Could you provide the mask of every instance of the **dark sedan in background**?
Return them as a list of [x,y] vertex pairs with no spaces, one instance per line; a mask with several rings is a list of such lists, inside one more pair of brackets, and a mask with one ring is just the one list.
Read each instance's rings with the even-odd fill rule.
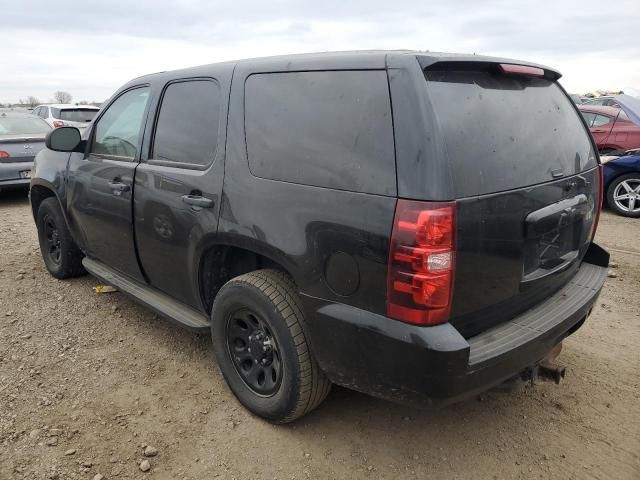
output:
[[624,216],[637,218],[640,217],[640,149],[631,151],[621,156],[602,156],[601,160],[604,166],[604,183],[606,195],[606,200],[609,207],[617,213]]
[[0,111],[0,190],[16,187],[28,188],[34,156],[44,147],[45,136],[51,129],[47,122],[36,116],[29,114],[11,111]]

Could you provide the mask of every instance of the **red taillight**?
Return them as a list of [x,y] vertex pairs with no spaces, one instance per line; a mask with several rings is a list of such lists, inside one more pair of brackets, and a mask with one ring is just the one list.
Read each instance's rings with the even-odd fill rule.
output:
[[434,325],[447,322],[450,315],[455,265],[455,235],[456,227],[454,202],[423,202],[398,199],[397,203],[389,252],[387,280],[387,315],[391,318],[419,325]]
[[540,77],[544,77],[544,70],[540,68],[528,66],[512,64],[498,64],[499,68],[502,73],[512,75],[520,75]]
[[64,124],[62,121],[55,120],[53,123],[54,128],[59,128],[65,125]]
[[604,188],[604,167],[601,165],[599,165],[597,171],[599,187],[598,196],[598,202],[597,209],[595,213],[595,218],[592,226],[591,237],[592,242],[594,239],[599,221],[600,214],[603,206]]
[[5,159],[10,157],[11,156],[8,152],[0,150],[0,159]]

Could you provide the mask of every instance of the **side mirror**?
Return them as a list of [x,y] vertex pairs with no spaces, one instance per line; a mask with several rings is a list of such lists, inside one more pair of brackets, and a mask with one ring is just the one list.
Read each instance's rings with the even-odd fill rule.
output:
[[68,127],[60,127],[52,130],[45,136],[45,144],[48,149],[61,152],[73,152],[81,144],[81,135],[79,131],[76,127]]

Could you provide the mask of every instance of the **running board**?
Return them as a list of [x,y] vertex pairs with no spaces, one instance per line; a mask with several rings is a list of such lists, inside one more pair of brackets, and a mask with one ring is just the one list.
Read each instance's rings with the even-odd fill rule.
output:
[[187,306],[148,286],[139,284],[100,262],[85,257],[82,261],[83,266],[92,275],[107,284],[111,285],[150,309],[176,323],[193,331],[200,332],[209,331],[210,325],[209,318],[191,307]]

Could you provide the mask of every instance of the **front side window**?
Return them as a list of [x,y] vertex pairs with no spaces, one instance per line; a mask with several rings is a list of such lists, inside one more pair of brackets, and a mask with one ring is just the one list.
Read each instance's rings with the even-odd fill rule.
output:
[[142,126],[149,97],[149,87],[141,87],[126,92],[119,97],[110,105],[96,124],[91,149],[92,154],[107,156],[118,160],[133,161],[137,155],[139,142],[142,132]]
[[208,165],[213,161],[217,146],[220,115],[220,90],[217,82],[210,80],[192,80],[169,84],[165,91],[160,109],[155,132],[152,157],[153,161],[179,163],[185,166],[201,167]]

